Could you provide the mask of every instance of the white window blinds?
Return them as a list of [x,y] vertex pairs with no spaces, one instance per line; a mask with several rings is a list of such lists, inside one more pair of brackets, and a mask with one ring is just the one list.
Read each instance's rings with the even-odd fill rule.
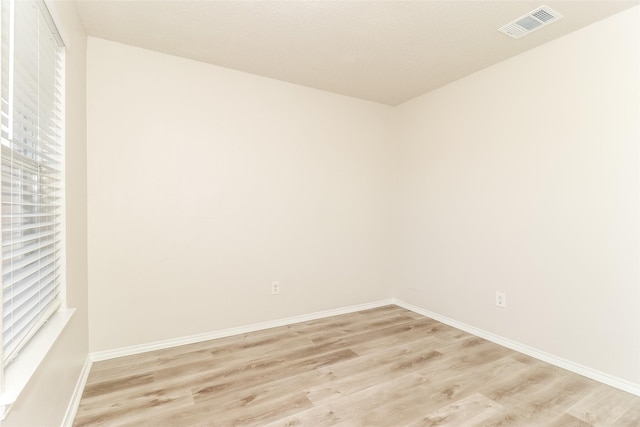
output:
[[20,349],[59,306],[62,276],[63,202],[63,124],[62,120],[63,90],[63,51],[61,41],[43,1],[3,0],[0,19],[2,43],[1,82],[1,132],[2,276],[2,358],[5,365],[14,357]]

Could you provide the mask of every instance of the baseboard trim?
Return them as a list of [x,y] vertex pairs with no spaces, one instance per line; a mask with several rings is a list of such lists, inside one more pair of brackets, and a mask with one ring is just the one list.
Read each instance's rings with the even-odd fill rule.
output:
[[72,427],[81,399],[90,371],[92,364],[91,357],[87,356],[79,377],[78,379],[61,425],[63,427]]
[[127,356],[184,345],[253,332],[261,330],[293,324],[343,314],[389,305],[395,303],[393,299],[386,299],[373,302],[322,311],[270,321],[199,334],[171,339],[110,350],[93,352],[88,355],[92,362],[101,361],[120,357]]
[[539,350],[520,343],[458,321],[397,299],[393,299],[393,303],[401,307],[477,336],[551,364],[583,376],[638,396],[640,396],[640,385],[573,362]]
[[428,317],[487,340],[583,376],[633,394],[640,397],[640,385],[573,362],[506,338],[397,299],[392,298],[373,302],[322,311],[264,322],[188,336],[110,350],[94,352],[90,353],[74,391],[73,398],[65,415],[63,426],[70,426],[75,416],[92,362],[127,356],[189,344],[253,332],[343,314],[394,304],[424,316]]

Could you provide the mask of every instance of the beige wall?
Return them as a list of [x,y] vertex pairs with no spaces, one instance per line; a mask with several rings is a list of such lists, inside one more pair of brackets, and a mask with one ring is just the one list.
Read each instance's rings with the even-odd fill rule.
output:
[[[393,144],[392,108],[90,37],[88,51],[88,177],[90,309],[90,350],[98,351],[152,342],[389,298],[391,294],[390,205]],[[281,281],[281,293],[273,297],[270,292],[272,279]]]
[[[640,378],[639,183],[639,92],[638,7],[622,13],[489,68],[399,106],[399,217],[397,297],[442,315],[637,384]],[[499,309],[494,305],[495,291],[507,293],[507,309]]]
[[66,252],[67,274],[67,305],[76,309],[75,314],[25,390],[2,423],[2,427],[19,426],[55,426],[61,423],[88,353],[87,247],[86,146],[86,97],[85,86],[86,38],[77,13],[75,2],[57,2],[49,4],[69,48],[66,54],[66,129],[66,208],[67,222],[66,226],[67,248]]

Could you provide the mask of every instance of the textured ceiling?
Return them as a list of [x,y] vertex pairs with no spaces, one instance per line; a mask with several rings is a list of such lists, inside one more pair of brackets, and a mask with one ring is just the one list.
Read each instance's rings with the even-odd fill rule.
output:
[[[611,0],[599,1],[457,1],[172,1],[160,0],[130,1],[80,0],[77,7],[89,35],[333,92],[392,105],[396,105],[481,69],[638,4],[640,0],[626,1]],[[516,41],[499,32],[497,28],[544,4],[565,16],[558,21]]]

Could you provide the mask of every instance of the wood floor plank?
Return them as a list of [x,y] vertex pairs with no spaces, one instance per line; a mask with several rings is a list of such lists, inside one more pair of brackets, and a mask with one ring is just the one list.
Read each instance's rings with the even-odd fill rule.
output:
[[[513,396],[509,400],[513,409],[517,410],[520,415],[532,425],[553,418],[554,414],[562,413],[570,406],[580,399],[588,386],[584,378],[571,374],[564,373],[553,378],[535,388],[529,389],[526,394],[518,396]],[[503,398],[500,403],[506,406]]]
[[546,423],[539,426],[532,425],[521,417],[518,413],[505,408],[505,410],[498,413],[478,422],[473,424],[469,424],[469,427],[547,427]]
[[74,426],[97,426],[136,425],[161,413],[172,413],[184,408],[191,408],[195,405],[190,391],[185,389],[178,392],[168,392],[164,390],[154,390],[132,398],[111,400],[107,405],[94,405],[86,404],[79,407]]
[[[421,393],[428,397],[434,405],[444,406],[480,391],[479,385],[491,384],[504,377],[518,376],[526,371],[520,363],[508,357],[484,363],[483,365],[473,366],[456,363],[456,356],[449,356],[448,359],[444,357],[433,364],[433,369],[426,369],[418,371],[426,378],[426,383],[422,388]],[[487,398],[487,394],[482,394]]]
[[[144,373],[144,374],[121,376],[123,377],[92,382],[90,386],[86,388],[83,394],[83,398],[90,398],[97,395],[112,393],[118,393],[129,388],[137,386],[142,386],[146,387],[152,383],[154,378],[152,373]],[[90,377],[89,380],[94,379]]]
[[593,392],[587,392],[585,397],[579,400],[565,412],[596,427],[609,424],[614,420],[620,420],[634,400],[634,396],[630,395],[626,396],[622,396],[615,390],[602,385],[596,384],[593,388]]
[[[405,399],[409,396],[415,396],[420,400],[425,399],[420,397],[418,393],[412,393],[425,382],[425,378],[418,373],[412,372],[401,376],[394,377],[384,382],[383,386],[370,387],[348,395],[338,400],[332,400],[327,404],[321,406],[331,410],[336,416],[339,422],[335,425],[345,426],[387,425],[388,419],[374,421],[377,417],[390,415],[388,411],[379,411],[383,407],[388,408]],[[396,425],[402,425],[399,420],[395,418]]]
[[409,333],[413,334],[421,332],[425,334],[433,327],[433,320],[429,319],[413,320],[409,322],[403,322],[398,324],[388,323],[383,326],[359,329],[347,335],[335,337],[327,337],[323,339],[313,339],[314,343],[326,345],[339,345],[347,347],[370,344],[373,341],[385,340],[397,334],[405,333]]
[[340,361],[349,359],[357,356],[354,352],[349,349],[345,349],[309,357],[291,362],[281,361],[283,362],[274,365],[270,360],[265,364],[268,368],[261,366],[250,366],[241,375],[225,376],[221,378],[213,378],[207,381],[205,386],[200,385],[191,389],[196,403],[206,400],[214,398],[221,393],[227,393],[238,388],[244,388],[248,384],[253,386],[266,383],[270,381],[277,380],[281,376],[283,371],[286,371],[288,376],[298,375],[318,368],[323,366],[327,366]]
[[521,427],[602,427],[640,427],[640,398],[574,374],[396,306],[391,305],[366,310],[95,363],[92,367],[73,426],[153,426],[170,427],[213,426],[342,426],[393,427],[402,426]]
[[113,363],[107,367],[99,365],[100,369],[92,370],[90,375],[98,375],[102,380],[106,380],[110,378],[116,379],[121,378],[126,374],[131,375],[137,375],[146,374],[155,370],[167,367],[213,362],[214,360],[210,350],[198,350],[196,351],[191,351],[174,355],[175,356],[163,355],[155,356],[151,358],[118,358],[118,363]]
[[[345,426],[351,425],[356,426],[391,426],[404,425],[421,418],[437,409],[441,406],[440,402],[437,403],[430,399],[424,391],[426,389],[421,385],[416,384],[411,389],[403,388],[394,388],[386,390],[387,386],[394,382],[391,381],[385,384],[385,390],[379,391],[379,387],[375,387],[376,392],[371,399],[375,401],[375,405],[368,403],[362,405],[368,410],[358,414],[357,418],[353,417],[338,425]],[[422,376],[413,373],[408,375],[416,376],[416,382],[423,383],[427,380]]]
[[613,426],[626,427],[636,427],[640,426],[640,397],[634,396],[633,400],[628,404],[629,408],[620,418],[614,419],[611,425]]
[[549,424],[549,427],[595,427],[589,423],[575,417],[569,414],[565,413]]
[[322,427],[337,426],[340,420],[338,416],[327,406],[313,406],[313,407],[265,424],[261,427]]
[[459,426],[477,424],[501,412],[504,408],[497,403],[479,393],[474,393],[469,396],[451,403],[426,416],[422,419],[408,424],[408,427],[421,427],[444,426],[454,427]]
[[[337,366],[326,373],[320,385],[308,388],[307,397],[316,404],[333,399],[338,399],[350,394],[379,384],[383,378],[405,374],[422,368],[442,355],[436,351],[414,352],[409,354],[398,352],[397,359],[388,359],[365,361],[363,365],[356,367],[349,373],[340,375],[339,371],[345,369],[341,366]],[[360,361],[360,358],[351,360]]]
[[311,402],[302,394],[298,394],[280,399],[273,400],[261,405],[250,405],[246,407],[241,411],[233,411],[225,412],[214,406],[206,405],[196,405],[192,408],[179,411],[167,418],[155,420],[152,425],[189,426],[199,425],[218,426],[222,427],[231,426],[260,426],[276,419],[279,419],[296,412],[303,410],[312,406]]

